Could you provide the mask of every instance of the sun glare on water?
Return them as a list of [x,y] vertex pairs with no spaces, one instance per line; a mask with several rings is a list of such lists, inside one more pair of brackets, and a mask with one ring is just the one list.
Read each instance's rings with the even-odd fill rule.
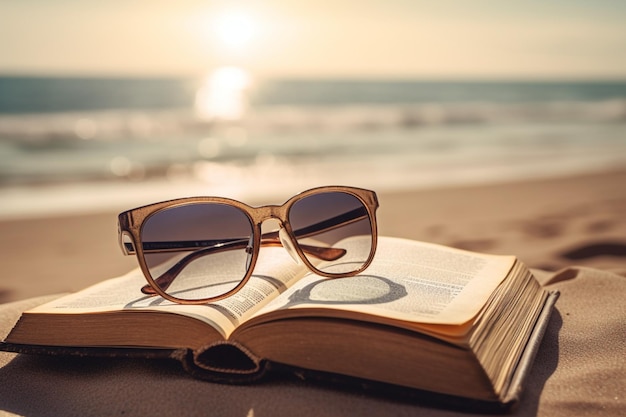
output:
[[207,119],[235,120],[242,117],[246,109],[247,104],[246,91],[249,87],[251,82],[249,74],[241,68],[237,67],[224,66],[217,69],[210,74],[205,78],[201,87],[196,93],[195,106],[196,111],[199,117]]

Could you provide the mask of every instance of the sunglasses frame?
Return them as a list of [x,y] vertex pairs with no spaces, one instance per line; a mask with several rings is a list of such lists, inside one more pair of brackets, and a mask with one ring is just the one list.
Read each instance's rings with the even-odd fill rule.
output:
[[[339,186],[325,186],[306,190],[292,197],[281,205],[267,205],[254,207],[233,199],[220,197],[191,197],[175,199],[156,203],[128,210],[118,215],[118,240],[123,253],[127,255],[136,255],[141,270],[148,283],[142,290],[145,294],[158,295],[170,301],[181,304],[205,304],[226,298],[236,293],[244,287],[253,274],[259,254],[262,245],[283,246],[278,236],[278,232],[272,232],[262,235],[262,223],[267,220],[276,219],[286,231],[291,244],[291,248],[284,248],[289,251],[294,250],[308,269],[318,275],[329,278],[337,278],[354,276],[365,270],[371,263],[375,255],[378,235],[376,217],[376,211],[379,205],[375,191],[355,187]],[[190,300],[175,297],[169,294],[160,287],[152,276],[145,260],[144,251],[141,241],[142,228],[148,218],[162,210],[200,203],[210,203],[230,205],[239,209],[247,216],[252,227],[253,239],[251,261],[246,273],[237,286],[225,293],[214,297]],[[288,217],[291,208],[298,200],[317,194],[333,193],[332,192],[344,193],[355,197],[362,203],[367,212],[372,235],[372,243],[368,259],[359,269],[345,273],[330,273],[318,270],[307,258],[296,238]]]

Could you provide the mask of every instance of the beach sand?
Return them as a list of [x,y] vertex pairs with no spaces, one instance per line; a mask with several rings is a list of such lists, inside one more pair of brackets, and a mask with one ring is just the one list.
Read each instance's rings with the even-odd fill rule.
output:
[[[426,241],[488,253],[516,255],[530,267],[548,270],[556,270],[576,265],[609,270],[626,271],[626,171],[613,171],[573,177],[526,181],[504,184],[416,190],[407,192],[379,192],[380,208],[378,215],[380,234]],[[137,266],[135,258],[123,256],[117,244],[116,213],[108,212],[56,217],[0,221],[0,251],[2,255],[2,273],[0,277],[0,303],[42,295],[76,291],[101,280],[120,275]],[[278,201],[259,201],[259,205]]]

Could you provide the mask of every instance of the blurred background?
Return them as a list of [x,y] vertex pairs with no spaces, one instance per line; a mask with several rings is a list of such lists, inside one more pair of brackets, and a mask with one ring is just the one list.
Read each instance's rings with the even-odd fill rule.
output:
[[397,190],[567,175],[626,166],[626,3],[617,0],[521,1],[319,0],[315,1],[261,0],[251,1],[75,0],[0,0],[0,218],[95,210],[122,209],[159,200],[190,195],[223,195],[239,198],[286,196],[305,188],[330,183],[357,185],[378,190]]

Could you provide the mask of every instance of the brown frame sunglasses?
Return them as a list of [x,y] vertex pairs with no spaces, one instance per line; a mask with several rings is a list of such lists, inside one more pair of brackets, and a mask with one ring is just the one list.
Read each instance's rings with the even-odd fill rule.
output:
[[[218,197],[190,197],[156,203],[122,212],[118,217],[118,234],[120,246],[125,255],[136,255],[141,269],[148,282],[142,289],[143,294],[158,295],[170,301],[183,304],[204,304],[220,300],[232,295],[243,288],[253,274],[261,246],[283,246],[293,258],[301,260],[308,269],[318,275],[330,278],[336,278],[354,276],[365,270],[372,262],[376,250],[377,236],[376,211],[379,205],[375,192],[361,188],[341,186],[325,186],[311,189],[298,194],[281,205],[269,205],[253,207],[233,199]],[[143,241],[143,226],[154,216],[167,210],[185,206],[214,204],[236,209],[246,216],[250,226],[251,237],[227,239],[206,239],[155,241]],[[169,293],[168,289],[185,268],[194,261],[208,255],[226,252],[233,250],[244,250],[247,255],[245,274],[234,287],[218,295],[191,299],[181,298]],[[356,269],[338,272],[330,272],[319,269],[311,262],[310,258],[331,262],[342,258],[346,253],[346,249],[325,245],[304,243],[299,241],[364,221],[368,221],[371,240],[366,260]],[[347,211],[338,207],[338,212],[304,226],[293,227],[290,214],[295,204],[309,198],[324,195],[328,200],[320,200],[326,210],[332,210],[333,192],[359,203]],[[170,266],[155,277],[146,259],[146,255],[171,253],[186,253]],[[280,223],[280,230],[262,233],[262,222],[274,218]]]

